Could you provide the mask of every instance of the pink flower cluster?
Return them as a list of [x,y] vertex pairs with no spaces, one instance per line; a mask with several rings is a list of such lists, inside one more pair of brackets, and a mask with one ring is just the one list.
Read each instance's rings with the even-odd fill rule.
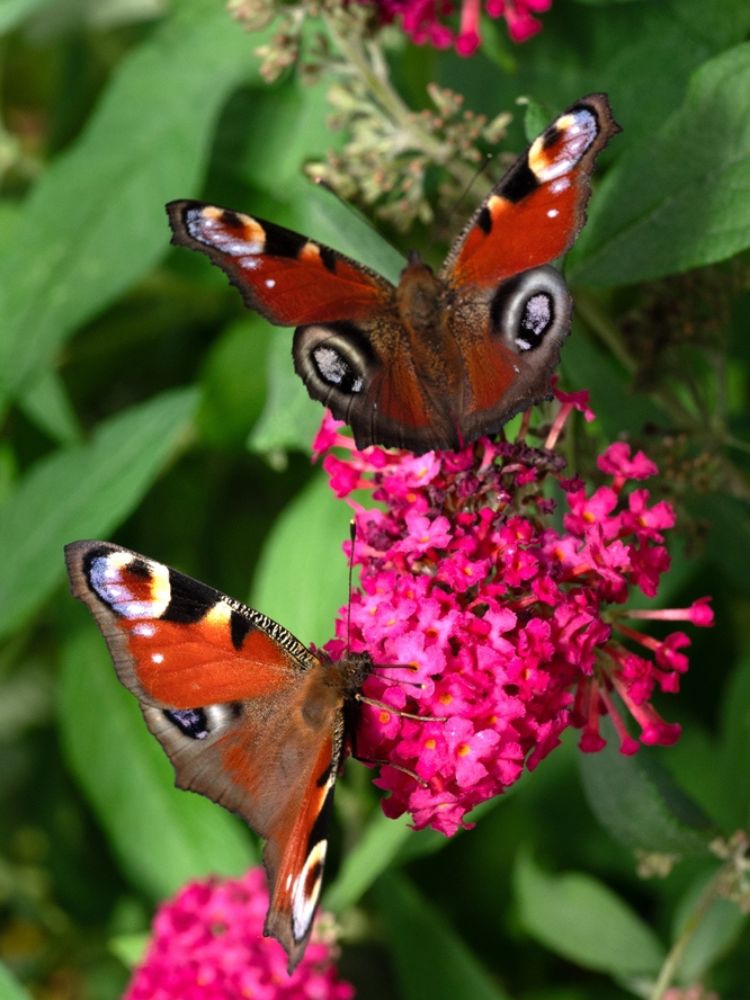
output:
[[[713,615],[705,597],[686,609],[636,611],[622,608],[634,590],[653,598],[669,562],[662,533],[674,525],[674,512],[666,501],[653,503],[640,483],[658,471],[650,460],[624,443],[611,444],[597,462],[608,483],[590,491],[580,479],[564,476],[564,460],[552,450],[573,408],[593,419],[584,394],[559,395],[560,408],[543,448],[531,448],[525,441],[526,423],[514,442],[481,439],[458,453],[434,452],[419,456],[373,447],[359,453],[334,419],[327,417],[315,442],[337,497],[348,497],[357,521],[353,562],[361,567],[361,588],[350,598],[351,635],[347,641],[347,613],[338,618],[337,637],[326,646],[333,657],[367,650],[377,666],[365,684],[364,695],[395,710],[365,705],[355,750],[365,760],[388,761],[375,783],[391,793],[382,806],[389,817],[411,812],[416,829],[431,826],[450,836],[464,823],[467,811],[503,791],[554,749],[567,726],[580,727],[582,750],[601,749],[600,718],[608,714],[618,733],[622,753],[635,753],[640,743],[629,733],[619,705],[637,722],[641,744],[670,744],[678,738],[680,726],[663,721],[651,702],[655,692],[675,692],[688,663],[685,650],[690,640],[681,630],[659,639],[631,627],[637,617],[711,625]],[[364,507],[351,493],[368,489],[380,507]],[[408,718],[403,712],[432,717],[429,721]]]
[[[452,0],[374,0],[383,21],[400,20],[404,30],[416,44],[429,44],[438,49],[454,46],[460,55],[468,56],[474,53],[480,44],[480,19],[482,11],[482,0],[461,0],[460,23],[457,35],[444,21],[455,9]],[[541,30],[542,24],[534,15],[548,10],[553,0],[484,0],[484,10],[490,18],[503,17],[507,23],[509,35],[514,42],[524,42]]]
[[155,919],[149,951],[142,965],[137,969],[123,1000],[236,1000],[241,997],[251,997],[255,1000],[351,1000],[355,993],[351,985],[337,978],[332,947],[316,933],[309,943],[304,956],[291,976],[287,974],[287,957],[281,945],[275,939],[263,937],[263,928],[269,900],[264,871],[258,866],[239,879],[196,881],[188,884],[171,900],[161,907]]

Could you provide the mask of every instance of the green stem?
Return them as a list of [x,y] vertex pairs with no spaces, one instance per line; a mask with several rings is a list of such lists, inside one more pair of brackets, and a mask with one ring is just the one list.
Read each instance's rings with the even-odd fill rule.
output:
[[722,866],[718,873],[705,888],[685,923],[679,936],[670,950],[660,970],[658,978],[648,1000],[661,1000],[672,982],[673,977],[686,949],[703,919],[707,914],[714,901],[719,896],[718,889],[724,876],[726,866]]
[[618,328],[605,313],[591,294],[581,290],[577,290],[575,296],[575,309],[585,323],[596,335],[630,375],[636,374],[637,364],[624,345]]
[[[575,295],[575,307],[578,314],[593,333],[597,336],[628,374],[633,375],[637,372],[638,364],[624,344],[618,327],[602,309],[599,304],[591,294],[579,289]],[[674,394],[664,389],[652,390],[652,395],[662,408],[677,422],[688,428],[694,427],[697,422],[696,418]],[[705,430],[704,423],[700,421],[701,431]]]
[[415,146],[423,151],[435,162],[446,168],[459,183],[469,185],[473,179],[475,171],[460,161],[456,159],[450,146],[437,140],[427,131],[420,127],[411,111],[391,85],[388,75],[387,64],[375,42],[368,43],[369,55],[359,38],[339,30],[332,17],[323,12],[330,33],[340,52],[355,69],[375,100],[399,127],[411,137]]

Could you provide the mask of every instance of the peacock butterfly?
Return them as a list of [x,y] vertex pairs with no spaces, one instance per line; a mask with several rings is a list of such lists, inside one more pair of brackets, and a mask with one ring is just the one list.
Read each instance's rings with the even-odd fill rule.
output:
[[352,735],[349,709],[373,666],[370,656],[359,653],[337,663],[307,648],[283,627],[265,615],[169,567],[117,545],[99,541],[75,541],[64,548],[73,594],[88,606],[103,633],[121,683],[137,697],[147,725],[172,760],[178,787],[198,792],[240,815],[266,842],[264,857],[271,895],[264,933],[278,939],[287,951],[291,973],[304,953],[318,905],[327,846],[327,828],[335,784],[345,748]]
[[241,291],[246,303],[275,325],[296,327],[292,350],[295,368],[313,397],[329,407],[335,416],[351,424],[358,448],[376,444],[406,448],[418,453],[433,449],[455,449],[481,436],[497,432],[515,413],[551,395],[550,380],[570,325],[571,299],[560,273],[547,264],[569,249],[583,225],[595,157],[618,130],[605,94],[592,94],[571,105],[526,150],[484,200],[455,241],[437,275],[413,252],[396,287],[377,273],[334,250],[273,223],[201,202],[182,200],[167,204],[174,242],[206,253]]

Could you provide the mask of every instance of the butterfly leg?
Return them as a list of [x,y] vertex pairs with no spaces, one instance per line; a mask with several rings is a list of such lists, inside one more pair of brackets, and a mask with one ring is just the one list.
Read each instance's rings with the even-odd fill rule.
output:
[[420,715],[403,711],[382,701],[357,693],[355,697],[357,701],[385,710],[400,717],[425,722],[446,722],[448,717],[440,717],[424,715]]

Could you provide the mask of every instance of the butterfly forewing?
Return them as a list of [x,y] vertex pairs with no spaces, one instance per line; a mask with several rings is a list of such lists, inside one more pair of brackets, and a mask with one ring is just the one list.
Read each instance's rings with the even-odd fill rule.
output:
[[173,241],[204,253],[223,270],[240,291],[248,304],[275,325],[300,326],[309,324],[361,319],[389,302],[393,294],[393,286],[383,277],[334,250],[293,231],[258,218],[200,202],[185,200],[168,203],[167,210],[173,231]]
[[606,94],[593,94],[578,101],[557,118],[530,146],[489,194],[452,247],[441,271],[442,276],[463,294],[471,294],[472,286],[494,286],[500,281],[556,259],[568,249],[585,222],[585,208],[590,192],[590,177],[597,154],[620,128],[613,119]]
[[120,680],[138,698],[149,729],[161,743],[175,767],[177,786],[199,792],[242,816],[267,842],[264,855],[271,896],[266,930],[285,945],[292,969],[304,951],[318,903],[326,845],[326,822],[341,757],[346,665],[326,665],[286,630],[262,614],[162,564],[108,542],[76,542],[65,548],[73,593],[91,609],[108,644]]

